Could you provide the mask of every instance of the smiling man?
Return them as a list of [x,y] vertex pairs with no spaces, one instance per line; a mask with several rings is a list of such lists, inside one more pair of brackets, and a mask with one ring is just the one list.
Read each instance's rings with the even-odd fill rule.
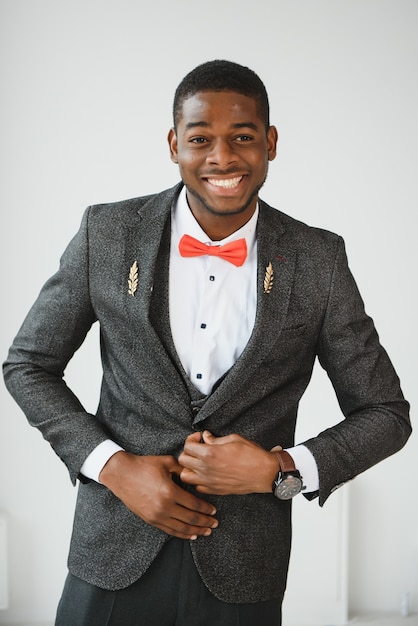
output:
[[[290,550],[292,498],[302,493],[322,506],[335,489],[403,447],[411,432],[408,408],[392,365],[365,310],[347,262],[341,237],[306,225],[265,204],[259,197],[270,163],[276,156],[277,130],[270,125],[268,96],[260,78],[249,68],[226,61],[212,61],[195,68],[181,82],[174,97],[173,126],[168,136],[171,159],[179,166],[181,184],[152,196],[87,208],[80,229],[62,256],[59,272],[46,283],[14,341],[4,368],[6,384],[28,417],[66,464],[73,482],[80,481],[69,560],[69,572],[57,614],[56,626],[280,626]],[[298,404],[308,384],[317,358],[328,373],[345,419],[308,441],[294,443]],[[103,373],[100,403],[96,415],[88,414],[62,380],[65,367],[95,321],[100,323]]]
[[258,193],[267,176],[268,162],[276,157],[277,132],[275,126],[268,126],[268,121],[260,112],[254,97],[230,91],[206,91],[189,96],[182,104],[181,116],[175,118],[175,128],[169,132],[169,141],[172,160],[179,165],[181,177],[187,189],[187,199],[191,212],[207,235],[214,240],[222,239],[235,232],[247,222],[253,214],[257,205]]

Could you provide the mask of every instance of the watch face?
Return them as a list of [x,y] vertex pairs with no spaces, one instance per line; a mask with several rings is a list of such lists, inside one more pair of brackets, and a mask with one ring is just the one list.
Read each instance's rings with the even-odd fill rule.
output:
[[278,498],[283,500],[287,500],[292,498],[300,492],[302,487],[302,482],[300,478],[294,475],[288,474],[281,480],[276,485],[274,492],[274,495]]

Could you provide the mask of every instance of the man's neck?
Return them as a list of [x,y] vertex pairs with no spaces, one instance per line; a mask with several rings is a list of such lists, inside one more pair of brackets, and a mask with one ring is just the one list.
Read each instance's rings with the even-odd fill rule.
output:
[[246,208],[242,212],[218,214],[212,212],[198,203],[194,198],[187,193],[187,197],[188,205],[195,219],[211,241],[220,241],[230,236],[244,226],[253,216],[257,206],[257,198]]

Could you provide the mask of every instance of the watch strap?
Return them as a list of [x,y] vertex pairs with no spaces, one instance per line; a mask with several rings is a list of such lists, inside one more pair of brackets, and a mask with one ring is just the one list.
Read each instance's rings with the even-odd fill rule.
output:
[[279,451],[274,451],[274,453],[277,457],[279,461],[280,471],[281,473],[285,473],[292,472],[296,471],[296,467],[293,459],[291,455],[285,450]]

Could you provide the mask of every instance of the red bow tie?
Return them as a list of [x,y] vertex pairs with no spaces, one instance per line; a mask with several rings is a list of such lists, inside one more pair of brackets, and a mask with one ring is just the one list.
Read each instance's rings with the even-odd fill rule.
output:
[[186,234],[182,236],[182,237],[179,243],[179,250],[182,257],[191,257],[205,255],[217,256],[228,261],[238,267],[244,264],[247,254],[247,247],[245,238],[242,238],[224,245],[212,246],[207,245],[192,237]]

